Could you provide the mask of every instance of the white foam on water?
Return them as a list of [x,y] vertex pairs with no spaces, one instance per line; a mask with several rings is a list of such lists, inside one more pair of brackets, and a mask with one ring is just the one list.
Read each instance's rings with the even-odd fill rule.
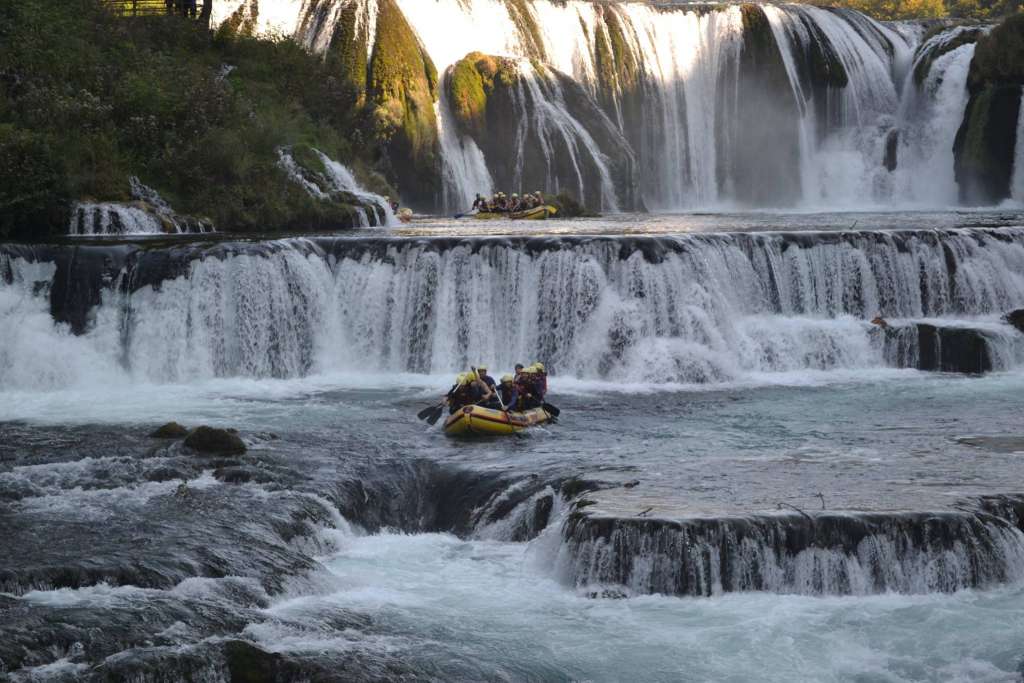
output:
[[[934,680],[1012,680],[1019,655],[1018,633],[1024,625],[1024,591],[1018,586],[946,594],[816,598],[755,593],[727,595],[711,599],[679,599],[651,595],[626,599],[592,599],[566,588],[547,574],[544,537],[528,545],[485,541],[464,541],[445,534],[406,535],[385,533],[357,539],[327,563],[341,586],[332,594],[287,599],[267,610],[276,621],[248,627],[245,633],[265,647],[284,652],[348,651],[383,652],[410,665],[475,677],[560,678],[612,681],[643,674],[644,680],[842,680],[863,675],[891,681]],[[354,629],[341,634],[324,626],[326,615],[342,609],[368,613],[393,636],[366,635]]]

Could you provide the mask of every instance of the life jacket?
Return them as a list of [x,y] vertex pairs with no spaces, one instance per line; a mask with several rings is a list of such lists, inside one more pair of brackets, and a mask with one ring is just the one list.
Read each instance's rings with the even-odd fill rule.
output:
[[512,409],[516,406],[512,405],[518,398],[518,391],[514,382],[510,383],[503,383],[498,387],[502,400],[507,409]]
[[461,384],[454,389],[451,395],[450,401],[453,411],[466,405],[472,404],[479,400],[479,390],[472,384]]

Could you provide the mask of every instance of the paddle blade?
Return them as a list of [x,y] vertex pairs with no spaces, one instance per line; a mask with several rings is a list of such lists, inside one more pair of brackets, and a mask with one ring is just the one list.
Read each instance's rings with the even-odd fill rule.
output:
[[444,411],[443,406],[435,406],[433,412],[426,418],[427,424],[434,425],[442,415]]
[[542,408],[554,417],[558,417],[560,414],[560,409],[553,405],[549,403],[543,403]]
[[417,418],[421,420],[427,419],[434,411],[437,406],[431,406],[422,410],[417,413]]

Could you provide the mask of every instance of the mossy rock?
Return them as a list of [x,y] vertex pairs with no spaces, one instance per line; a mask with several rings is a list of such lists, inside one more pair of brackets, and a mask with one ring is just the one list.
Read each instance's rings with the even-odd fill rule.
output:
[[415,206],[432,207],[441,189],[439,144],[434,106],[438,93],[438,76],[436,68],[394,0],[381,0],[378,9],[376,38],[369,70],[369,95],[373,105],[373,127],[376,138],[386,149],[392,171],[404,198]]
[[[595,100],[570,76],[532,60],[529,65],[501,57],[470,53],[447,72],[444,85],[452,103],[456,129],[462,134],[472,138],[485,155],[495,186],[511,193],[568,188],[591,211],[599,211],[604,203],[614,201],[629,208],[636,208],[637,184],[634,158],[629,144]],[[615,197],[603,197],[601,168],[576,137],[566,142],[561,133],[548,129],[544,140],[535,115],[538,105],[537,98],[559,97],[565,108],[588,134],[601,152],[600,161],[609,167]],[[522,154],[516,145],[522,143]]]
[[506,8],[512,21],[516,26],[523,45],[526,49],[527,54],[531,59],[546,60],[546,56],[543,39],[543,35],[531,9],[531,3],[527,0],[506,0]]
[[559,218],[598,217],[597,213],[588,209],[579,202],[576,198],[564,190],[553,197],[549,196],[545,198],[547,204],[555,207],[559,212],[555,215]]
[[488,100],[500,89],[504,90],[514,86],[520,77],[515,62],[508,59],[472,52],[454,65],[448,75],[445,84],[456,126],[460,133],[470,136],[477,140],[483,139],[487,134]]
[[978,40],[968,77],[968,86],[973,94],[991,84],[1006,85],[1024,85],[1024,12],[1013,15],[1005,20],[986,35],[981,36]]
[[[599,29],[593,37],[594,51],[594,61],[599,85],[598,96],[606,112],[611,116],[620,114],[623,106],[632,109],[640,96],[640,67],[626,39],[624,25],[618,14],[620,10],[612,5],[598,6],[597,10],[602,21],[604,30]],[[636,108],[631,119],[639,122],[640,109]]]
[[184,444],[195,451],[202,453],[231,454],[242,454],[246,452],[247,448],[235,430],[200,426],[190,432],[185,439]]
[[325,175],[327,174],[327,168],[321,157],[313,148],[308,145],[302,144],[291,146],[290,150],[292,157],[302,168],[311,173]]
[[944,55],[968,44],[975,43],[984,34],[980,28],[961,31],[953,38],[925,55],[919,60],[914,68],[914,79],[916,84],[921,85],[927,77],[935,61]]
[[1021,85],[990,85],[970,97],[963,120],[954,141],[954,167],[961,203],[983,205],[996,204],[1010,197],[1017,133],[1017,123],[1020,112]]
[[148,435],[152,438],[167,439],[177,439],[186,437],[189,433],[187,428],[176,422],[172,421],[161,426]]

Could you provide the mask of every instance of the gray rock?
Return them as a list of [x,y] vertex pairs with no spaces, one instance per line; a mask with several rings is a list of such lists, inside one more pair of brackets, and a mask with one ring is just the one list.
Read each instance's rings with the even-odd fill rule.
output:
[[186,437],[189,434],[187,428],[180,424],[172,421],[161,426],[149,435],[151,438],[170,439],[177,439]]
[[244,443],[234,430],[223,429],[206,426],[200,426],[190,432],[184,441],[185,445],[196,451],[204,453],[239,454],[245,453],[247,449]]

